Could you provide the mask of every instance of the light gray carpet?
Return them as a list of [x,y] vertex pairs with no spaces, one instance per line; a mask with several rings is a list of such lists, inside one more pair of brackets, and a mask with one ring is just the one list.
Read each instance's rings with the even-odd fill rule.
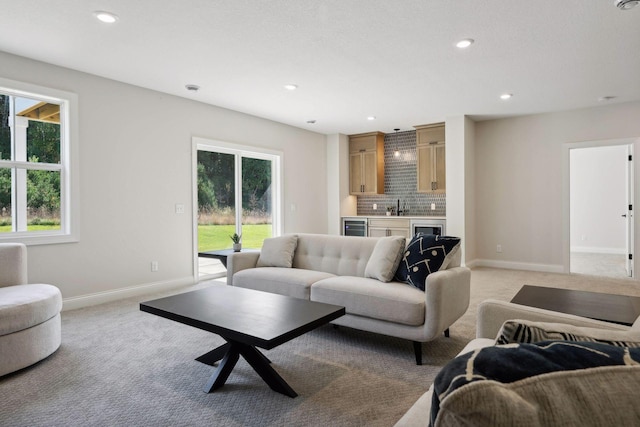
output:
[[[637,282],[626,279],[605,279],[588,276],[539,273],[480,268],[472,271],[472,301],[470,309],[451,329],[451,338],[440,338],[424,345],[424,366],[415,365],[411,344],[406,341],[344,328],[322,327],[265,353],[272,361],[274,367],[300,395],[294,399],[272,392],[241,358],[224,388],[210,394],[203,393],[202,388],[214,369],[192,360],[223,342],[218,336],[139,311],[138,302],[166,295],[160,294],[116,302],[63,313],[63,342],[61,348],[48,359],[22,371],[0,378],[0,426],[72,426],[77,425],[124,426],[303,426],[392,426],[428,387],[437,373],[475,334],[475,315],[477,304],[487,297],[510,300],[523,283],[635,295],[640,295]],[[212,284],[202,283],[192,289]]]

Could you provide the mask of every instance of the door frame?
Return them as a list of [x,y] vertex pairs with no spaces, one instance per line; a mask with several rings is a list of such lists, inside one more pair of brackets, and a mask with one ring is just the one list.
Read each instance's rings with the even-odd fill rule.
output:
[[[627,145],[631,148],[630,153],[639,152],[637,147],[640,146],[640,138],[619,138],[621,139],[600,140],[569,142],[562,144],[562,235],[563,271],[568,274],[570,273],[570,149],[590,148]],[[629,203],[634,203],[634,200],[640,200],[640,186],[633,186],[633,176],[640,176],[637,163],[633,161],[630,179],[631,193],[632,199]],[[631,229],[630,233],[632,254],[638,253],[638,249],[637,244],[640,240],[636,233],[638,232],[635,214],[629,222]],[[637,270],[637,257],[634,256],[631,264],[634,277]]]
[[[194,283],[198,283],[199,279],[198,250],[198,210],[197,177],[197,158],[199,150],[215,149],[213,151],[240,155],[236,158],[235,179],[236,191],[236,196],[241,195],[241,178],[239,164],[239,157],[263,158],[272,162],[273,209],[273,237],[282,235],[284,210],[283,185],[283,173],[284,153],[280,151],[222,141],[201,137],[192,136],[192,213],[192,259]],[[236,230],[241,219],[241,213],[236,209]]]

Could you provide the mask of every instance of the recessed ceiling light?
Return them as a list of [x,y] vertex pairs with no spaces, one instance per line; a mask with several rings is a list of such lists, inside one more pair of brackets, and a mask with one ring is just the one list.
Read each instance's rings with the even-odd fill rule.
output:
[[197,92],[200,88],[198,85],[192,84],[188,84],[184,87],[189,91]]
[[605,102],[610,101],[616,98],[616,96],[601,96],[603,97],[599,97],[598,100],[600,102]]
[[506,93],[501,95],[500,94],[500,98],[503,100],[507,100],[513,97],[513,95],[509,93]]
[[616,7],[617,7],[622,10],[629,10],[633,8],[639,4],[640,0],[616,0],[615,3]]
[[102,22],[107,23],[114,23],[119,19],[118,16],[112,13],[104,11],[97,11],[93,13],[95,17]]
[[293,84],[287,84],[283,86],[285,87],[284,88],[290,91],[293,91],[297,89],[298,87],[297,85]]
[[367,120],[372,121],[376,119],[376,117],[374,116],[369,116],[368,115]]
[[473,44],[474,42],[474,40],[469,38],[470,39],[463,39],[456,43],[456,47],[457,47],[462,49],[467,48]]

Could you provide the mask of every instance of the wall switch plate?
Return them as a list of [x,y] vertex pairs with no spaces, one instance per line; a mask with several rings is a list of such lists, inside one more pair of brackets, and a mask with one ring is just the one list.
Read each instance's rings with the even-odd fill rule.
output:
[[498,253],[502,253],[502,247],[499,243],[496,247],[496,252]]
[[158,263],[158,261],[151,261],[151,271],[153,272],[157,272],[159,268]]

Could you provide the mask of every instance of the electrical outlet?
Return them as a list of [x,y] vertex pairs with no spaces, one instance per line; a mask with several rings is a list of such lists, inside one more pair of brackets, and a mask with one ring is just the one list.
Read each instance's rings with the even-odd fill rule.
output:
[[373,210],[377,210],[377,203],[374,203],[373,206]]
[[496,247],[496,252],[498,253],[502,253],[502,248],[501,244],[498,244]]
[[159,268],[158,261],[151,261],[151,271],[153,272],[157,272]]
[[431,210],[436,210],[436,205],[435,203],[431,203],[431,207],[430,205]]
[[185,213],[185,209],[184,204],[175,204],[175,213],[178,214],[183,214]]

